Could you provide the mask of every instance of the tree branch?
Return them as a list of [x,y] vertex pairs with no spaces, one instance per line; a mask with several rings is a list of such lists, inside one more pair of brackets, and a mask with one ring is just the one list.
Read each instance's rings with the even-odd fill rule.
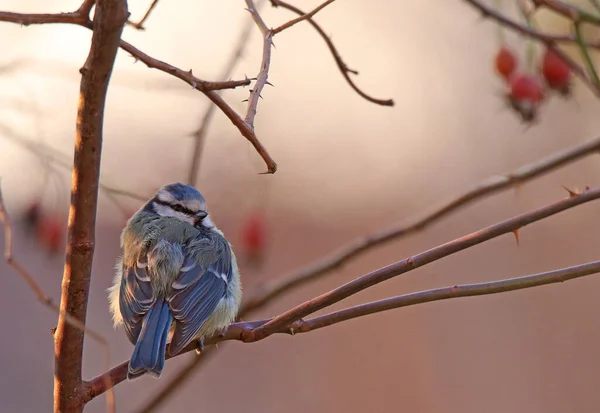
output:
[[[85,324],[95,238],[95,220],[97,204],[102,140],[103,117],[108,86],[122,31],[129,14],[126,0],[99,0],[96,8],[90,52],[84,65],[80,70],[82,75],[76,133],[72,179],[71,202],[68,227],[68,240],[63,278],[60,309]],[[80,330],[70,325],[61,314],[56,331],[55,352],[54,413],[73,413],[83,411],[84,402],[82,377],[81,373],[84,335]]]
[[516,231],[522,227],[581,204],[600,198],[600,187],[573,196],[536,210],[499,223],[411,257],[363,276],[320,296],[299,305],[289,310],[248,334],[247,341],[256,341],[262,339],[308,315],[338,302],[365,289],[465,249],[502,235]]
[[314,9],[310,12],[305,14],[282,25],[272,30],[273,35],[279,33],[300,22],[305,20],[310,19],[317,13],[324,8],[336,0],[328,0],[323,3]]
[[149,17],[152,12],[156,6],[158,2],[158,0],[153,0],[146,12],[142,18],[139,22],[132,22],[128,19],[127,24],[132,26],[133,27],[138,30],[145,30],[145,28],[143,25]]
[[312,331],[348,320],[376,313],[423,303],[462,297],[496,294],[504,292],[515,291],[555,283],[560,283],[600,272],[600,260],[589,263],[531,275],[489,282],[471,284],[457,285],[406,294],[348,308],[311,319],[301,323],[294,333],[302,333]]
[[248,104],[245,122],[251,130],[254,130],[254,121],[257,111],[258,100],[264,87],[268,82],[268,75],[270,64],[270,59],[273,33],[266,25],[255,6],[253,0],[245,0],[247,6],[247,10],[251,13],[252,17],[263,36],[263,50],[261,67],[256,79],[257,79],[253,89],[250,91],[250,95],[248,99]]
[[[306,19],[320,35],[326,43],[343,77],[355,92],[365,99],[373,103],[384,106],[393,106],[395,102],[391,99],[381,99],[375,98],[367,94],[360,89],[349,76],[350,73],[358,76],[358,71],[350,69],[342,59],[334,44],[324,30],[310,17]],[[307,13],[284,1],[278,0],[270,0],[272,7],[281,7],[291,11],[301,16],[305,16]]]
[[[565,199],[533,211],[512,218],[462,237],[367,274],[331,291],[299,305],[272,319],[237,323],[232,324],[224,334],[217,335],[205,340],[206,345],[213,344],[227,340],[237,340],[247,343],[259,341],[273,334],[280,333],[293,334],[302,329],[302,325],[307,322],[301,319],[306,316],[340,301],[367,288],[473,246],[514,231],[524,226],[577,206],[600,198],[600,188],[595,188],[579,194],[574,194]],[[103,375],[95,378],[87,383],[88,397],[93,398],[103,393],[107,376],[114,385],[124,380],[126,376],[128,362],[124,362]],[[196,343],[192,343],[175,356],[197,349]]]

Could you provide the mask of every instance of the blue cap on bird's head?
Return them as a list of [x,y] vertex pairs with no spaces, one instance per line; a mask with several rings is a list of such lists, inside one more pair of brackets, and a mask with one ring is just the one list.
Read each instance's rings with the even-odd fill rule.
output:
[[168,194],[173,198],[178,201],[182,201],[183,202],[193,200],[199,200],[205,203],[205,200],[201,193],[195,188],[189,185],[183,184],[178,182],[170,184],[164,186],[157,191],[157,196]]

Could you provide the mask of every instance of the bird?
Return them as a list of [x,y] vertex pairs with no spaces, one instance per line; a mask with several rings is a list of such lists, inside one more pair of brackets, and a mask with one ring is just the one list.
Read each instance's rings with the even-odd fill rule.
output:
[[212,221],[207,211],[205,199],[197,189],[189,185],[177,182],[162,187],[127,222],[121,234],[121,252],[118,256],[113,284],[108,290],[109,306],[115,328],[123,326],[128,339],[134,346],[128,369],[127,377],[130,381],[147,373],[154,378],[159,378],[163,370],[167,353],[166,344],[170,342],[168,351],[170,356],[174,356],[195,339],[200,352],[204,347],[204,338],[225,330],[235,319],[242,299],[242,286],[236,258],[231,245]]

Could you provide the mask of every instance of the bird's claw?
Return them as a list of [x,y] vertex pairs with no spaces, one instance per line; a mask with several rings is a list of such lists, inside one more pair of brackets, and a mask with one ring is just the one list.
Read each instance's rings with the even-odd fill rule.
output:
[[197,354],[201,354],[203,351],[205,346],[204,345],[204,337],[202,337],[197,340],[197,345],[196,352]]

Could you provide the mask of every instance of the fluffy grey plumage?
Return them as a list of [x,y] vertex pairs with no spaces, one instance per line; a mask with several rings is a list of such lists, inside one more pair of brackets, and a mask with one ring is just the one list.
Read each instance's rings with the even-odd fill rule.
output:
[[115,326],[123,325],[129,339],[135,346],[128,373],[130,379],[149,372],[158,377],[162,371],[166,354],[165,349],[166,342],[170,340],[170,355],[176,354],[194,339],[202,339],[229,325],[235,319],[241,300],[241,284],[236,259],[229,243],[211,221],[206,210],[206,203],[200,192],[189,186],[177,183],[162,187],[153,198],[129,220],[121,235],[123,254],[118,260],[115,282],[109,291],[110,306]]

